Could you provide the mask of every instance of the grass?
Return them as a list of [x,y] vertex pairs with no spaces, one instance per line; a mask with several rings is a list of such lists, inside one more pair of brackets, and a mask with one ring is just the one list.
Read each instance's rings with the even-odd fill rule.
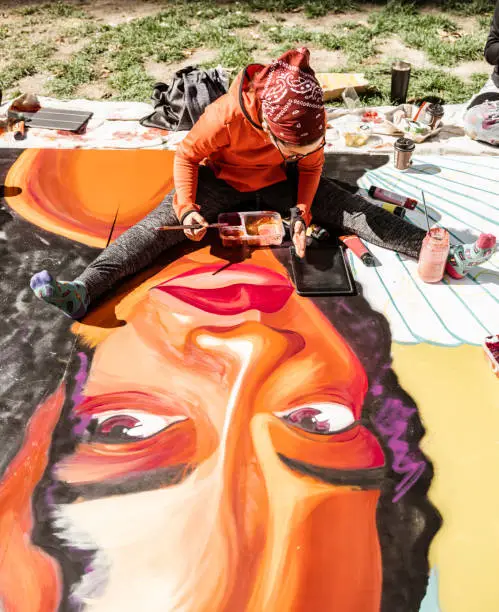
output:
[[[11,92],[22,78],[42,72],[52,75],[45,88],[48,92],[61,98],[77,96],[82,86],[94,83],[104,83],[114,99],[145,100],[149,98],[154,80],[147,71],[149,61],[167,65],[188,59],[195,49],[216,50],[216,57],[205,66],[221,64],[234,72],[253,61],[256,54],[264,52],[273,56],[291,46],[306,44],[315,49],[341,51],[345,59],[343,65],[333,70],[365,72],[374,86],[365,97],[365,103],[387,102],[390,74],[380,55],[381,44],[396,36],[408,47],[422,51],[439,70],[414,69],[411,81],[412,95],[416,97],[431,91],[451,102],[465,100],[471,90],[476,90],[479,76],[466,83],[444,69],[481,58],[495,0],[435,0],[432,6],[439,6],[440,11],[421,11],[424,2],[370,0],[380,7],[369,12],[367,23],[349,20],[333,28],[320,26],[317,18],[362,8],[362,2],[353,0],[242,0],[228,4],[213,3],[208,0],[163,0],[155,14],[112,26],[96,21],[86,10],[92,1],[67,0],[32,4],[11,9],[9,24],[0,24],[0,87]],[[458,16],[475,16],[475,31],[465,36],[459,36]],[[57,50],[57,41],[69,45],[78,43],[78,50],[65,59],[53,57]],[[289,13],[302,16],[299,25],[285,23]],[[266,11],[265,21],[260,11]]]
[[[427,56],[434,64],[446,66],[453,66],[465,61],[471,61],[480,60],[483,56],[484,40],[483,36],[476,34],[465,37],[456,39],[455,42],[443,42],[433,38],[428,41],[424,48]],[[404,40],[410,47],[411,37],[409,34]]]
[[60,1],[52,2],[41,5],[31,5],[17,9],[17,13],[22,16],[41,15],[48,17],[52,17],[56,18],[61,17],[66,17],[85,18],[86,14],[84,11],[73,5]]
[[359,9],[359,4],[353,0],[249,0],[244,4],[251,10],[286,13],[294,11],[303,10],[306,17],[311,18],[320,17],[332,13],[339,13]]
[[229,68],[237,69],[252,61],[251,53],[255,46],[233,35],[235,29],[250,27],[258,22],[246,11],[234,10],[227,6],[214,7],[201,2],[190,3],[188,11],[185,3],[172,4],[173,10],[165,11],[113,27],[106,27],[95,32],[94,40],[85,47],[70,61],[53,64],[51,68],[55,75],[50,87],[52,93],[61,96],[73,96],[78,87],[94,80],[100,58],[105,60],[111,73],[110,86],[118,92],[117,99],[147,99],[154,81],[145,71],[145,61],[150,60],[169,63],[185,59],[191,50],[197,48],[214,48],[220,50],[214,63],[220,63]]
[[436,4],[447,11],[449,11],[459,15],[468,16],[474,16],[486,13],[492,13],[495,6],[495,0],[443,0]]
[[435,64],[443,66],[452,66],[465,61],[474,61],[482,58],[484,43],[488,29],[483,20],[478,23],[480,30],[479,32],[454,39],[453,34],[459,33],[457,23],[445,15],[431,14],[420,14],[413,5],[406,5],[399,2],[389,2],[387,6],[379,12],[370,14],[369,21],[375,37],[396,32],[406,46],[424,51],[429,59]]
[[71,26],[61,30],[61,37],[68,42],[73,43],[82,40],[105,30],[105,26],[99,25],[91,21],[83,21],[77,26]]
[[477,18],[477,22],[481,30],[487,31],[490,26],[491,22],[491,18],[489,14],[485,14],[487,15],[479,15]]
[[79,86],[88,83],[97,78],[97,74],[95,62],[96,57],[88,48],[66,62],[52,62],[49,67],[54,76],[49,85],[49,91],[56,96],[61,97],[71,97]]
[[397,2],[390,2],[380,11],[375,13],[371,13],[368,20],[375,35],[384,35],[396,32],[400,35],[411,33],[422,36],[422,38],[435,35],[440,31],[447,32],[453,32],[457,30],[457,25],[452,19],[445,15],[439,14],[420,14],[413,5],[404,5]]
[[[252,10],[264,10],[270,12],[287,12],[303,10],[306,17],[311,18],[323,16],[332,13],[338,13],[357,10],[362,10],[362,1],[350,0],[249,0],[245,3]],[[424,7],[429,5],[458,15],[471,16],[479,15],[485,12],[492,13],[495,6],[495,0],[437,0],[433,3],[426,0],[415,0],[401,1],[396,2],[407,6],[414,6],[415,8]],[[371,0],[371,4],[387,5],[387,0]]]
[[283,51],[293,45],[312,44],[316,47],[334,51],[343,51],[351,64],[361,63],[365,59],[375,54],[374,37],[370,28],[365,27],[354,24],[346,27],[344,32],[322,32],[314,31],[301,27],[289,27],[280,24],[276,25],[263,25],[259,29],[271,43],[278,44],[278,51]]
[[[433,96],[441,99],[442,101],[456,103],[464,102],[471,98],[472,94],[479,90],[487,78],[488,74],[474,74],[469,83],[464,83],[461,79],[441,70],[420,69],[412,72],[410,82],[408,94],[408,100],[418,101],[428,96]],[[390,104],[391,71],[389,65],[381,65],[366,69],[365,74],[372,84],[371,89],[359,96],[363,104],[371,106]]]
[[443,66],[454,66],[461,62],[482,59],[484,42],[487,31],[483,16],[479,24],[479,32],[454,39],[452,35],[458,33],[458,26],[448,15],[434,14],[421,14],[415,6],[392,1],[378,12],[373,12],[369,17],[367,27],[351,21],[341,25],[343,31],[328,33],[318,32],[305,27],[287,27],[283,25],[266,25],[261,28],[270,42],[279,44],[280,51],[286,46],[303,43],[310,43],[320,48],[344,51],[351,65],[361,63],[377,55],[377,44],[396,33],[406,46],[423,51],[433,63]]
[[240,70],[239,69],[253,62],[252,52],[255,47],[244,42],[236,39],[232,43],[224,45],[219,54],[215,63],[219,64],[234,71]]
[[51,57],[55,50],[55,45],[48,43],[39,43],[31,46],[29,53],[26,53],[25,48],[21,48],[11,54],[10,60],[2,71],[0,78],[0,87],[7,89],[13,87],[22,79],[44,70],[47,59]]
[[121,93],[120,98],[130,100],[149,100],[155,80],[149,76],[143,67],[139,65],[135,65],[119,71],[111,75],[109,84],[113,88]]

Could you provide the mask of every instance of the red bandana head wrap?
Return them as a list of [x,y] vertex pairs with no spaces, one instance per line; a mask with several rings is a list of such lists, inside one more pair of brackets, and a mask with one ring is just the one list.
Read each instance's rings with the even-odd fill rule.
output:
[[310,51],[304,47],[296,50],[290,50],[264,68],[254,79],[254,86],[256,94],[262,104],[262,111],[272,133],[279,139],[287,143],[302,145],[311,143],[321,138],[324,134],[325,114],[322,90],[309,63]]

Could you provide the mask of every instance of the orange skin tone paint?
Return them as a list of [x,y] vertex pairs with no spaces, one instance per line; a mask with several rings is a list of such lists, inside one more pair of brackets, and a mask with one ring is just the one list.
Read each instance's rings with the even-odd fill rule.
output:
[[57,562],[30,541],[30,537],[34,524],[31,497],[47,465],[52,433],[59,418],[64,398],[64,384],[55,393],[39,406],[29,423],[24,438],[22,447],[8,467],[0,481],[0,540],[2,549],[0,553],[0,599],[6,612],[52,612],[58,608],[61,591],[61,574]]
[[[113,223],[118,205],[120,212],[113,234],[113,240],[139,220],[160,202],[163,197],[173,188],[173,151],[88,151],[82,150],[33,149],[24,151],[8,172],[5,184],[21,187],[22,191],[19,195],[7,198],[9,206],[22,217],[37,226],[75,241],[101,248],[106,246],[110,228]],[[148,177],[143,182],[136,177]]]
[[[181,299],[180,294],[190,295],[188,286],[223,291],[237,282],[229,270],[190,281],[180,275],[208,267],[225,265],[204,249],[179,259],[129,293],[97,308],[73,330],[89,343],[97,346],[84,390],[85,399],[74,410],[84,421],[104,415],[100,436],[83,438],[76,450],[53,467],[53,476],[76,487],[185,464],[190,466],[193,473],[163,492],[167,495],[189,485],[195,494],[192,477],[201,482],[220,470],[219,519],[212,525],[221,551],[230,551],[230,564],[224,555],[196,578],[189,611],[314,611],[375,612],[381,607],[381,556],[376,524],[376,507],[380,493],[378,485],[366,491],[353,481],[384,466],[384,455],[375,437],[359,421],[368,381],[359,360],[330,322],[312,302],[293,293],[273,310],[263,300],[258,308],[222,315],[207,311]],[[314,403],[342,405],[352,412],[352,424],[334,434],[312,433],[278,415]],[[141,415],[164,420],[164,428],[142,439],[106,442],[105,419]],[[34,547],[25,566],[53,597],[39,606],[9,609],[53,611],[60,592],[55,563]],[[255,285],[259,277],[286,286],[286,272],[268,250],[253,252],[247,273],[242,266],[235,276],[248,275],[246,283]],[[282,457],[300,464],[352,476],[351,484],[334,484],[286,465]],[[188,554],[182,545],[172,551],[158,542],[159,562],[164,575],[175,576],[175,559]],[[39,408],[31,421],[35,444],[48,443],[50,432],[38,425]],[[17,603],[18,592],[12,583],[0,582],[0,598]],[[113,311],[126,326],[102,330],[100,323]],[[168,281],[181,287],[175,295],[158,288]],[[19,540],[9,545],[11,558],[19,558],[21,545]],[[18,502],[27,513],[32,489]],[[25,457],[32,452],[32,443],[24,445],[17,457]],[[47,215],[44,222],[59,232],[59,222]],[[203,517],[193,516],[192,539]],[[29,521],[17,525],[26,536],[30,533]],[[14,507],[11,498],[2,509]],[[193,573],[199,560],[192,558]],[[82,510],[89,502],[78,500]],[[119,510],[119,496],[112,500]],[[163,518],[175,522],[175,514]],[[184,514],[193,510],[185,503]],[[15,476],[6,473],[7,483]]]

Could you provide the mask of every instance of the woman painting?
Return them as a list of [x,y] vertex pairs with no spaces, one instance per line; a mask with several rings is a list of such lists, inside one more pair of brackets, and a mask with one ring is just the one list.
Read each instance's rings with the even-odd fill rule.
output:
[[[176,152],[174,167],[175,192],[168,195],[156,209],[113,243],[74,281],[57,281],[45,270],[32,276],[31,286],[38,297],[55,306],[74,319],[81,319],[100,296],[120,280],[146,267],[162,252],[182,240],[181,233],[155,231],[158,226],[181,224],[204,226],[215,220],[220,212],[246,208],[256,201],[260,208],[271,209],[291,218],[291,232],[297,255],[303,257],[305,250],[305,231],[312,218],[320,225],[331,226],[342,234],[354,234],[372,243],[417,258],[425,235],[425,231],[343,190],[328,178],[321,176],[323,166],[326,122],[321,89],[309,64],[309,51],[303,48],[289,51],[267,66],[249,65],[233,83],[229,92],[210,105]],[[460,257],[455,257],[451,248],[447,269],[453,276],[462,277],[469,266],[480,263],[471,249],[460,248]],[[186,237],[197,242],[204,237],[206,228],[186,230]],[[296,183],[287,175],[286,166],[291,163],[298,170]]]

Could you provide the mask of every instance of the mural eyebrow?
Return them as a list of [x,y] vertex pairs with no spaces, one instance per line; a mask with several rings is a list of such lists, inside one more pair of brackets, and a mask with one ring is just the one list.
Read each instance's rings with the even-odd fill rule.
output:
[[178,464],[180,465],[162,468],[145,473],[139,473],[129,476],[107,480],[103,482],[75,485],[61,482],[60,491],[60,496],[55,495],[57,503],[71,503],[77,499],[88,501],[118,495],[142,492],[164,488],[178,484],[190,475],[195,468],[194,464]]
[[359,487],[363,489],[378,489],[383,481],[386,474],[386,467],[367,469],[363,469],[349,470],[320,467],[289,458],[279,453],[278,454],[279,459],[290,469],[303,475],[310,476],[328,484]]

